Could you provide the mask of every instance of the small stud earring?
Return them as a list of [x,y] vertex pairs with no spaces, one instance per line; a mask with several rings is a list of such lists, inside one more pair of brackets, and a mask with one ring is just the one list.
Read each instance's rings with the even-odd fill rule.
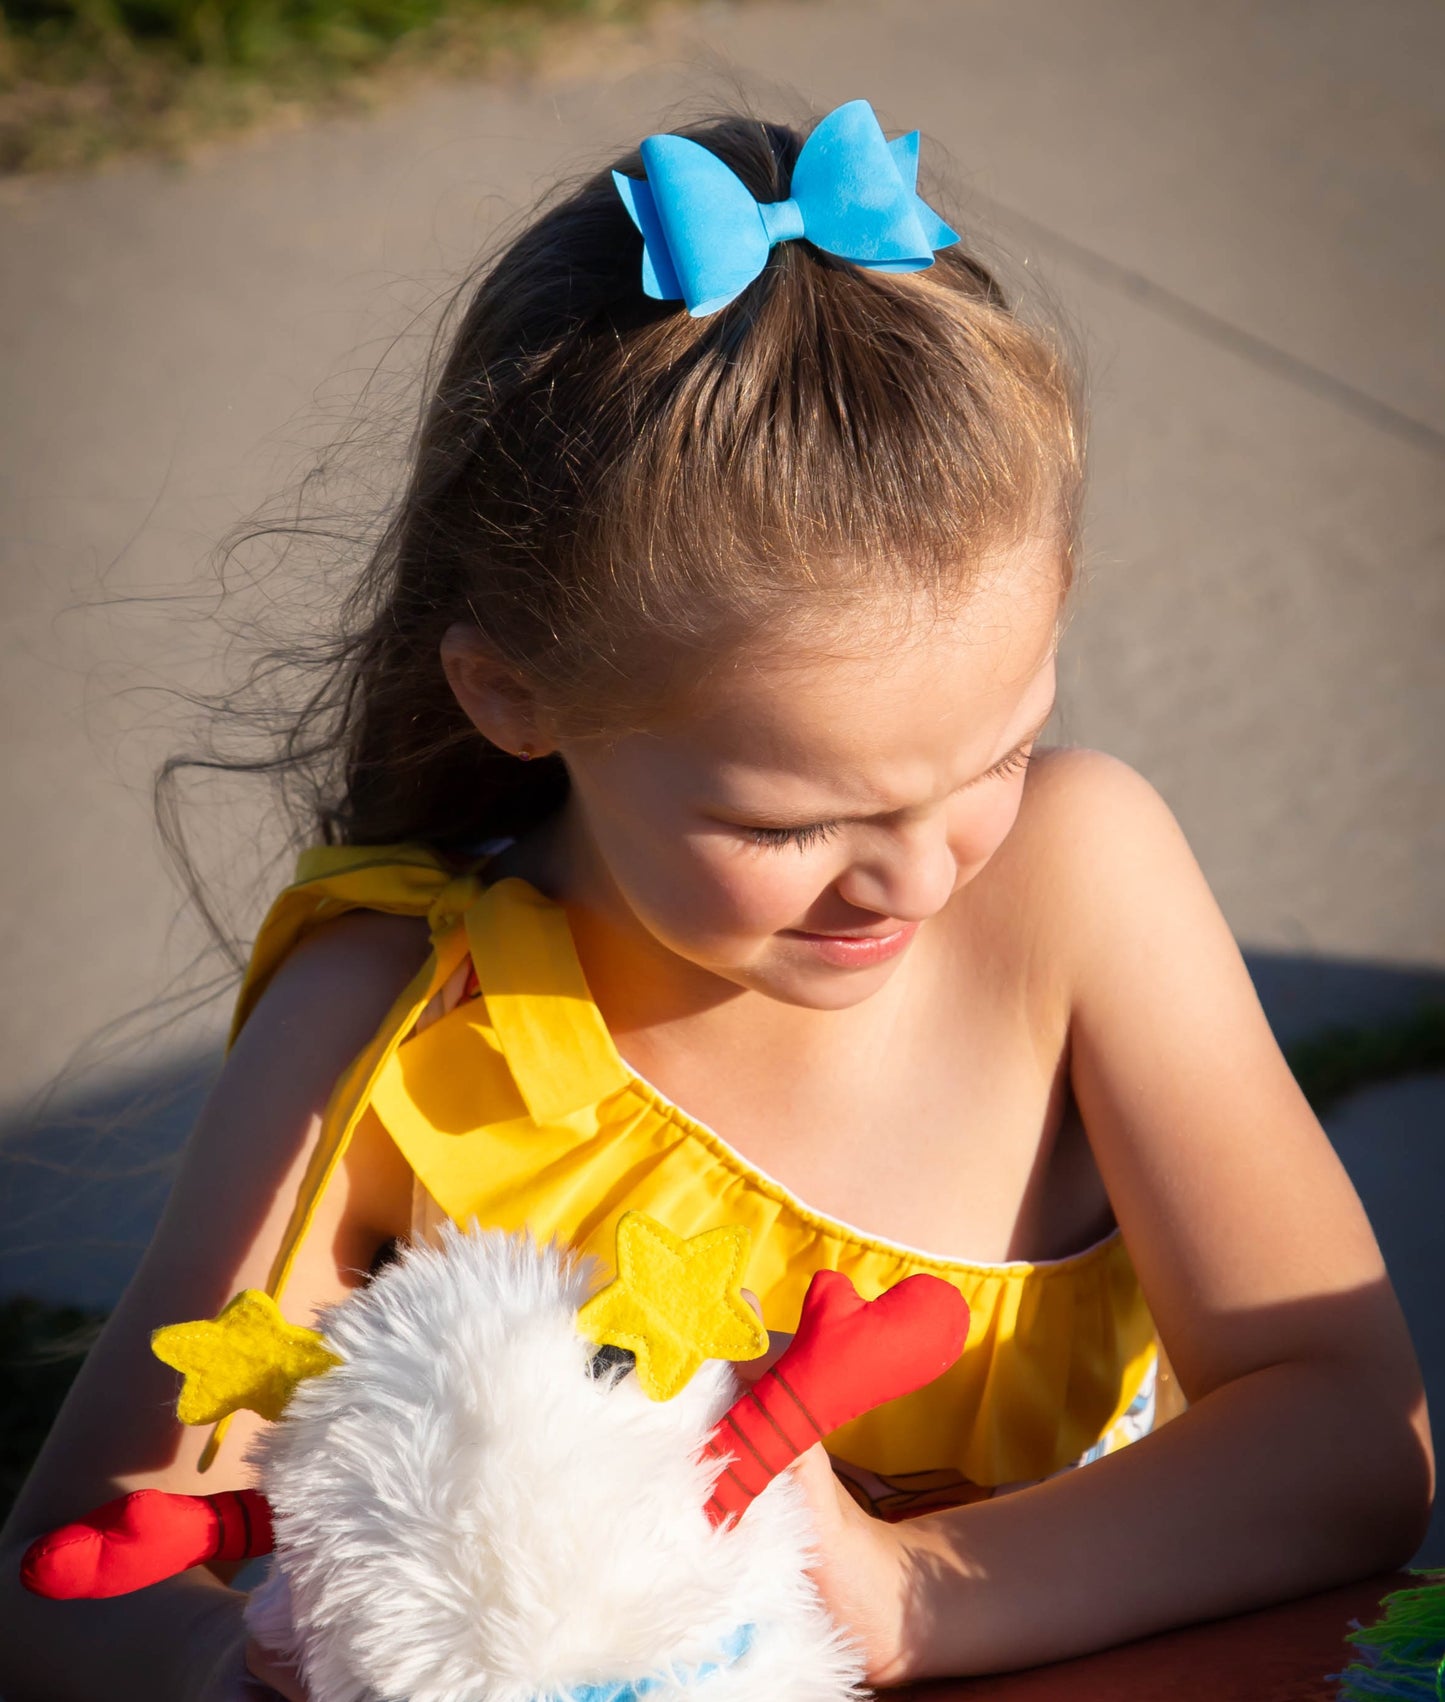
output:
[[519,760],[525,762],[532,760],[534,753],[530,747],[524,746],[516,753]]

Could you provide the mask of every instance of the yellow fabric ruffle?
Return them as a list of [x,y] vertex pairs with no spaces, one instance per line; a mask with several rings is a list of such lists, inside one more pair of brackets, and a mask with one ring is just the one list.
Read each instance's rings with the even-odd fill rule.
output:
[[[845,1271],[866,1299],[921,1269],[955,1283],[972,1310],[967,1346],[958,1364],[927,1388],[854,1421],[827,1438],[832,1453],[890,1478],[951,1466],[976,1485],[995,1486],[1048,1476],[1094,1445],[1129,1406],[1155,1359],[1154,1326],[1119,1231],[1069,1259],[976,1265],[893,1244],[815,1212],[628,1069],[588,992],[563,909],[517,878],[484,887],[475,871],[460,877],[423,849],[406,847],[313,851],[261,930],[239,1020],[278,962],[307,928],[352,906],[431,916],[436,950],[338,1088],[274,1275],[282,1282],[318,1197],[362,1114],[378,1115],[439,1210],[454,1221],[560,1237],[609,1269],[621,1213],[640,1208],[683,1239],[726,1223],[746,1226],[753,1248],[744,1283],[757,1294],[769,1329],[792,1331],[811,1274],[820,1267]],[[414,1035],[416,1017],[470,949],[482,993]]]

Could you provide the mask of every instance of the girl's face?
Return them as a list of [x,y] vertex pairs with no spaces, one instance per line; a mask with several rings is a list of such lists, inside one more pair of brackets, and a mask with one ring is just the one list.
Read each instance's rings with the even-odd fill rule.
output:
[[833,1010],[861,1002],[885,983],[926,924],[990,861],[1018,817],[1028,754],[1053,705],[1059,600],[1057,563],[1036,547],[1014,552],[958,613],[879,622],[840,645],[781,644],[738,662],[706,683],[683,716],[657,730],[627,735],[609,746],[561,742],[573,785],[561,829],[569,892],[650,959],[661,952],[686,979],[707,978],[796,1006]]

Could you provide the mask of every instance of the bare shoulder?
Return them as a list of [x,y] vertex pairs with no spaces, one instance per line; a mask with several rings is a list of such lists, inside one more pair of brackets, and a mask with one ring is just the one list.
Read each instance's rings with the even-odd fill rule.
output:
[[1077,1088],[1092,1059],[1118,1060],[1146,1042],[1144,1034],[1169,1032],[1181,1052],[1202,1060],[1217,1048],[1252,1057],[1274,1092],[1284,1091],[1287,1074],[1237,942],[1176,817],[1156,788],[1127,762],[1098,750],[1070,747],[1048,749],[1034,758],[1016,828],[1019,865],[1067,1002]]
[[1037,747],[1030,764],[1016,831],[1028,844],[1031,858],[1052,856],[1060,865],[1082,855],[1095,857],[1107,846],[1122,854],[1148,835],[1182,836],[1168,805],[1145,777],[1119,757],[1084,746]]
[[1121,758],[1085,747],[1043,747],[1033,755],[1018,819],[1005,847],[1011,882],[1022,892],[1071,980],[1087,973],[1091,957],[1118,948],[1121,909],[1141,915],[1153,904],[1192,899],[1202,925],[1225,926],[1186,838],[1168,804],[1150,782]]
[[1378,1375],[1410,1385],[1410,1349],[1371,1229],[1355,1192],[1279,1049],[1238,944],[1177,821],[1155,788],[1125,762],[1092,750],[1049,751],[1034,770],[1018,823],[1023,866],[1053,950],[1066,970],[1070,1077],[1092,1150],[1166,1347],[1190,1400],[1265,1364],[1353,1353],[1378,1356]]
[[[216,1289],[261,1284],[319,1132],[324,1111],[341,1074],[377,1033],[398,996],[427,956],[426,924],[407,918],[355,911],[315,929],[288,955],[270,980],[232,1048],[187,1147],[167,1211],[143,1271],[194,1239],[196,1226],[206,1222],[207,1266]],[[376,1179],[385,1151],[361,1153],[330,1211],[345,1215],[329,1225],[333,1244],[313,1275],[324,1287],[363,1254],[371,1220],[392,1216],[384,1195],[395,1178]]]
[[312,1011],[323,1027],[347,1024],[355,1014],[365,1018],[380,1001],[390,1002],[424,959],[428,948],[427,924],[418,918],[357,910],[325,923],[306,935],[281,964],[242,1034],[274,1024],[279,1007],[292,1000],[326,994],[325,1008]]
[[1039,747],[1032,754],[1016,822],[980,879],[970,907],[973,926],[985,930],[1005,958],[1028,966],[1041,1032],[1063,1036],[1081,979],[1096,955],[1111,948],[1110,903],[1124,902],[1143,872],[1158,887],[1202,878],[1172,813],[1153,786],[1127,763],[1103,752],[1081,747]]
[[1052,802],[1068,798],[1076,803],[1113,791],[1131,790],[1159,797],[1150,783],[1125,761],[1106,752],[1082,746],[1037,746],[1029,766],[1025,802],[1036,804],[1046,798]]
[[1030,887],[1068,986],[1074,1038],[1087,1037],[1106,1021],[1104,1012],[1154,1007],[1159,1024],[1167,1021],[1157,1002],[1169,998],[1179,1026],[1189,1024],[1198,1056],[1217,1046],[1252,1056],[1275,1089],[1282,1092],[1289,1075],[1255,991],[1238,942],[1172,809],[1152,783],[1123,760],[1100,751],[1075,747],[1050,749],[1032,768],[1018,827]]

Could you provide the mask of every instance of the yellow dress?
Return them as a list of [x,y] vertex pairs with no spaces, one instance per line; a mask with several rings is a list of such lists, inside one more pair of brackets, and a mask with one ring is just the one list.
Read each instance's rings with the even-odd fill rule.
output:
[[[314,1157],[271,1272],[269,1290],[279,1296],[317,1201],[361,1118],[379,1117],[416,1176],[414,1232],[425,1236],[444,1218],[563,1239],[610,1267],[617,1220],[626,1208],[639,1206],[682,1237],[727,1222],[747,1225],[753,1249],[745,1283],[759,1298],[768,1328],[790,1332],[815,1269],[842,1269],[868,1299],[916,1271],[930,1271],[959,1287],[972,1312],[967,1344],[958,1364],[929,1387],[856,1420],[829,1436],[828,1448],[859,1500],[888,1518],[978,1498],[1106,1453],[1150,1426],[1157,1355],[1154,1327],[1119,1230],[1072,1257],[1038,1262],[974,1263],[936,1256],[866,1232],[815,1211],[632,1071],[622,1059],[587,989],[563,909],[517,878],[485,884],[479,865],[461,873],[421,846],[322,848],[302,855],[295,884],[281,895],[262,926],[236,1009],[237,1030],[282,958],[310,928],[355,907],[429,917],[433,953],[334,1091]],[[417,1019],[470,956],[480,992],[418,1030]]]

